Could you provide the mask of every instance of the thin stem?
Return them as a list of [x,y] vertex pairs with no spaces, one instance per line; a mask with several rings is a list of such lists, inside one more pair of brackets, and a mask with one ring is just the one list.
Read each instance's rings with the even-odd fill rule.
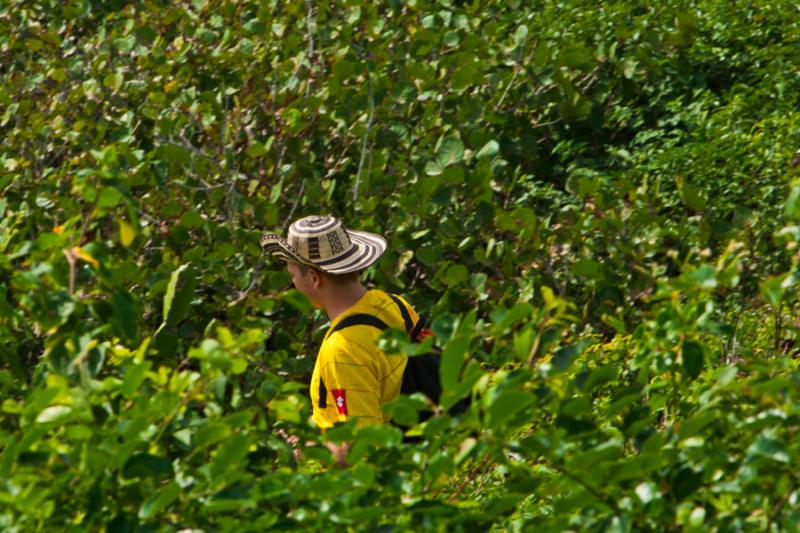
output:
[[289,226],[291,222],[292,218],[299,203],[303,196],[305,183],[305,177],[301,183],[301,186],[294,203],[287,217],[284,222],[283,227],[283,232],[285,233]]
[[353,202],[357,204],[360,181],[367,154],[367,146],[371,131],[374,113],[374,102],[373,85],[369,69],[367,69],[369,94],[369,113],[367,123],[367,127],[363,137],[362,143],[361,154],[356,179],[353,196]]

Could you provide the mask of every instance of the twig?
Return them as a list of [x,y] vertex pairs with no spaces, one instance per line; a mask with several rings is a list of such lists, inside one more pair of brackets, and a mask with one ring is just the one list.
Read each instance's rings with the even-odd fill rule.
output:
[[356,179],[353,196],[353,202],[357,203],[359,187],[361,179],[362,172],[366,158],[367,149],[367,145],[371,130],[374,112],[374,99],[372,79],[368,68],[367,70],[369,94],[369,112],[366,130],[363,137],[361,153]]
[[263,252],[262,257],[256,264],[253,274],[252,280],[249,286],[244,291],[240,291],[238,297],[227,305],[230,307],[237,305],[246,298],[251,291],[258,285],[259,276],[261,267],[263,263]]
[[[69,285],[68,289],[70,296],[74,295],[76,283],[77,260],[71,248],[63,251],[69,265]],[[99,195],[97,195],[94,202],[91,207],[84,216],[81,227],[77,243],[77,246],[80,247],[84,238],[85,234],[88,229],[88,225],[92,214],[97,205]]]
[[68,291],[70,295],[73,295],[75,291],[76,277],[76,262],[75,258],[70,249],[64,249],[63,252],[68,262],[69,266],[69,284]]
[[525,68],[525,65],[527,65],[538,46],[538,41],[535,41],[531,47],[530,51],[521,64],[516,64],[512,77],[505,89],[499,100],[495,106],[495,111],[499,109],[508,94],[510,89],[516,80],[521,70]]
[[549,126],[557,124],[561,122],[563,120],[560,118],[547,122],[533,124],[530,129],[535,129]]
[[475,479],[484,469],[491,458],[491,456],[487,455],[476,468],[472,469],[464,478],[457,488],[457,490],[448,497],[448,502],[453,502],[462,494],[467,485]]
[[784,507],[800,483],[797,477],[791,472],[788,473],[792,480],[791,488],[787,490],[786,495],[779,500],[767,518],[768,519],[766,531],[770,531],[773,523],[776,522]]
[[313,78],[311,75],[311,63],[314,52],[314,43],[312,27],[313,17],[313,7],[310,0],[306,0],[305,2],[307,9],[306,25],[307,29],[308,50],[309,74],[309,78],[306,87],[305,94],[307,98],[310,94],[311,82]]
[[517,78],[521,69],[519,68],[515,68],[511,79],[508,84],[507,84],[503,93],[495,106],[495,111],[499,109],[507,95],[512,85],[513,85]]
[[544,327],[545,321],[539,325],[539,327],[535,339],[530,349],[526,363],[528,367],[532,368],[534,363],[537,358],[539,348],[541,343]]
[[[575,85],[584,90],[588,89],[595,80],[600,69],[600,65],[598,65],[590,72],[578,81]],[[585,82],[585,86],[581,86],[584,84]]]
[[617,515],[622,514],[616,503],[599,492],[586,481],[566,470],[563,466],[559,465],[554,462],[550,462],[550,465],[557,471],[571,480],[579,484],[592,496],[600,502],[606,505]]
[[296,199],[287,217],[284,222],[283,227],[284,234],[288,228],[290,224],[295,211],[299,203],[303,196],[305,183],[305,177],[301,183],[301,186]]

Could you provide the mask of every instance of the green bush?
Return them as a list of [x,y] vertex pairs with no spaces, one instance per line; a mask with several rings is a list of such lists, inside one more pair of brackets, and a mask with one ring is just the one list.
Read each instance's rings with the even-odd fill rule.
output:
[[[661,3],[410,0],[374,3],[284,0],[100,1],[8,0],[0,6],[0,465],[0,526],[4,530],[208,531],[285,529],[476,530],[796,530],[799,526],[797,469],[798,383],[795,316],[800,207],[798,179],[800,15],[793,2],[735,3],[712,0]],[[311,213],[333,213],[357,228],[387,235],[391,250],[367,276],[371,284],[408,295],[418,308],[434,316],[433,330],[444,349],[444,404],[472,395],[470,411],[454,417],[442,412],[411,430],[422,442],[409,445],[395,426],[359,429],[348,422],[321,436],[308,420],[307,380],[326,322],[295,290],[281,266],[262,256],[257,237]],[[403,397],[387,407],[398,419],[415,420],[419,399]],[[324,442],[352,442],[348,468],[337,468]],[[281,432],[313,442],[297,460]],[[387,337],[397,350],[411,346]]]

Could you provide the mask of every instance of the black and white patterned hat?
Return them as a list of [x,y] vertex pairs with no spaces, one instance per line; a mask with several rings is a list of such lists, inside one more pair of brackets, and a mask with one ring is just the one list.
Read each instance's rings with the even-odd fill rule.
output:
[[297,220],[290,226],[287,239],[275,234],[267,234],[262,237],[260,242],[265,251],[284,260],[310,266],[330,274],[341,274],[359,271],[368,267],[377,261],[386,249],[387,244],[384,238],[376,234],[360,231],[347,230],[336,217],[314,215]]

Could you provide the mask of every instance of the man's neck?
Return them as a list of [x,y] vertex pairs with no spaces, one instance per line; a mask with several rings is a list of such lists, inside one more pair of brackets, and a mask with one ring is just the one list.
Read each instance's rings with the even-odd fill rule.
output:
[[332,287],[330,293],[323,303],[323,307],[330,320],[334,320],[352,306],[366,294],[367,289],[359,282],[343,286]]

